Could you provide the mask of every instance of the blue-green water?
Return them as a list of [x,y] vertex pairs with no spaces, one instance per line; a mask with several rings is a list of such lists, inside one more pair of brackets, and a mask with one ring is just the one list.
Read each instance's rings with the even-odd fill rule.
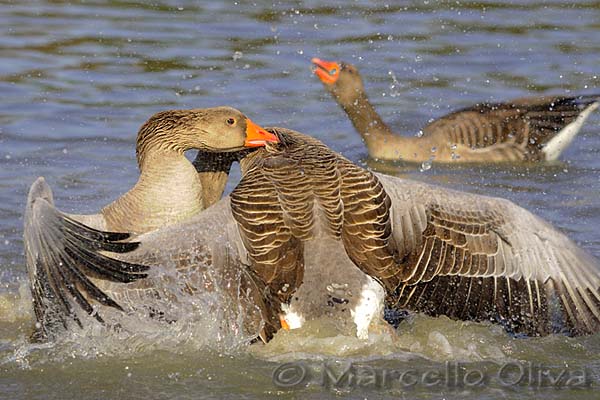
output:
[[[310,57],[350,61],[361,69],[370,97],[385,120],[398,131],[412,134],[430,119],[481,100],[499,101],[526,95],[600,93],[600,3],[593,1],[434,2],[424,1],[375,2],[367,1],[244,1],[224,3],[209,1],[100,1],[73,2],[41,1],[0,2],[0,271],[0,398],[263,398],[269,396],[313,398],[332,397],[377,398],[391,395],[402,398],[593,398],[600,385],[600,337],[575,338],[514,339],[492,327],[423,318],[401,325],[396,344],[381,341],[366,345],[343,338],[319,338],[319,328],[281,337],[268,346],[234,351],[208,350],[194,343],[162,348],[122,344],[117,352],[90,346],[34,349],[25,342],[31,323],[22,249],[22,217],[27,188],[37,176],[44,175],[53,188],[58,206],[67,212],[94,212],[132,186],[138,176],[133,145],[137,129],[152,113],[164,109],[230,105],[240,109],[259,124],[285,126],[314,135],[354,161],[391,174],[400,174],[458,189],[505,197],[539,214],[563,230],[596,256],[600,256],[600,112],[592,116],[560,163],[535,167],[435,167],[422,173],[418,167],[379,163],[368,159],[366,150],[339,107],[330,99],[310,70]],[[479,370],[488,378],[480,385],[406,385],[381,383],[381,373],[413,367],[421,371],[443,371],[446,362],[468,362],[460,371]],[[533,379],[518,385],[503,385],[497,378],[500,367],[514,361],[538,363],[528,369],[534,376],[545,368],[573,375],[584,370],[587,384],[559,387]],[[322,386],[323,362],[334,362],[337,369],[352,361],[374,368],[380,379],[376,385]],[[292,389],[275,386],[271,374],[282,362],[307,358],[307,381]]]

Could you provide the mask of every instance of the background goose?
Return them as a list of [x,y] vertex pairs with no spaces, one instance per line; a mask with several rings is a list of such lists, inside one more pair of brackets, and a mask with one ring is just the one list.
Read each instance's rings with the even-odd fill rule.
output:
[[[203,109],[162,111],[152,116],[138,131],[136,153],[141,176],[132,189],[94,215],[66,215],[54,208],[52,193],[41,177],[32,186],[28,197],[24,238],[28,268],[33,285],[34,308],[38,321],[53,320],[64,323],[58,316],[73,313],[68,296],[72,296],[88,313],[94,310],[82,292],[107,305],[120,308],[113,300],[103,295],[85,273],[119,282],[129,282],[145,277],[146,267],[114,261],[97,251],[125,252],[137,247],[137,243],[122,243],[133,233],[142,233],[181,221],[199,212],[221,197],[231,162],[245,149],[264,145],[266,141],[278,139],[252,122],[239,111],[228,107]],[[203,150],[196,162],[196,167],[185,157],[184,152],[195,148]],[[54,269],[55,264],[65,264],[66,269]],[[231,153],[208,155],[217,151]],[[41,331],[36,334],[42,338],[46,333]],[[75,285],[63,285],[68,280]],[[51,306],[41,304],[50,300]],[[197,161],[204,156],[204,162]],[[53,292],[57,296],[47,296]]]
[[600,103],[600,95],[540,97],[516,99],[506,103],[483,103],[451,113],[433,121],[422,129],[423,137],[410,137],[395,135],[383,121],[369,101],[359,71],[355,66],[342,62],[332,62],[313,58],[314,71],[328,91],[347,114],[355,128],[362,136],[371,157],[384,160],[455,162],[499,162],[556,160],[572,141],[589,115]]
[[[162,266],[149,269],[147,278],[129,283],[119,283],[101,279],[94,280],[104,296],[114,299],[125,309],[135,308],[141,302],[162,307],[159,297],[182,297],[203,290],[207,283],[203,272],[212,272],[212,278],[225,276],[228,285],[246,277],[244,289],[255,288],[240,311],[234,298],[231,324],[250,332],[254,329],[266,341],[279,326],[277,314],[283,310],[285,320],[292,328],[301,325],[305,319],[323,317],[336,319],[341,329],[351,329],[364,338],[372,322],[379,322],[384,301],[391,307],[462,319],[498,321],[513,332],[541,335],[557,332],[584,334],[600,331],[600,267],[597,261],[546,222],[506,200],[458,192],[411,181],[372,173],[354,165],[316,140],[289,130],[273,128],[281,142],[257,150],[242,160],[243,179],[232,194],[201,213],[181,223],[135,237],[140,246],[132,251],[115,256],[122,261]],[[165,288],[165,272],[176,271],[170,278],[180,283],[169,289]],[[269,318],[259,328],[255,324],[255,315]],[[151,294],[138,291],[139,287],[159,289]],[[72,276],[64,276],[67,287],[72,281]],[[266,307],[270,313],[256,312]],[[100,312],[109,308],[99,304]],[[54,271],[64,267],[53,264]]]

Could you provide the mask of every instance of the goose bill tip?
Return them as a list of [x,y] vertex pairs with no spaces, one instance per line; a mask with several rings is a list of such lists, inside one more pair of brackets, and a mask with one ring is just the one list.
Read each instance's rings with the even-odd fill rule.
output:
[[326,61],[315,57],[310,60],[314,64],[313,72],[324,84],[331,85],[335,83],[339,77],[340,67],[338,63],[331,61]]
[[263,128],[253,122],[249,118],[246,121],[246,137],[244,145],[246,147],[257,147],[264,146],[268,143],[279,143],[280,141],[278,137],[274,134],[267,131]]

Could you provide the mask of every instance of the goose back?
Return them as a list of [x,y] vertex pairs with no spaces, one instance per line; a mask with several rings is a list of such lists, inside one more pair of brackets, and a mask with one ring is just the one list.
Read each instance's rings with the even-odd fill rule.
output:
[[492,161],[536,161],[545,160],[548,155],[543,149],[564,129],[577,121],[579,116],[585,117],[597,107],[600,97],[599,95],[584,96],[523,98],[504,103],[483,103],[456,111],[435,120],[423,128],[424,138],[441,145],[454,145],[454,155],[477,158],[478,153]]
[[390,200],[375,175],[353,164],[315,139],[290,130],[275,128],[281,140],[278,145],[270,145],[256,153],[256,157],[249,157],[249,164],[242,180],[231,195],[231,204],[234,217],[239,226],[242,241],[249,256],[252,269],[280,296],[283,302],[287,302],[302,282],[304,269],[305,242],[324,236],[337,240],[354,264],[377,270],[386,270],[394,261],[395,250],[391,239],[391,222],[389,218]]
[[[563,234],[536,216],[506,200],[458,192],[398,178],[371,173],[351,163],[316,140],[292,131],[274,128],[282,143],[257,151],[243,161],[244,177],[231,196],[184,222],[135,237],[136,247],[121,253],[117,238],[108,235],[106,247],[89,248],[87,253],[74,248],[69,264],[82,264],[75,272],[65,273],[66,266],[59,260],[43,267],[53,275],[36,274],[32,279],[41,281],[40,297],[60,296],[74,287],[81,292],[81,275],[89,277],[97,289],[82,290],[86,300],[99,304],[95,316],[117,307],[107,303],[109,298],[124,310],[138,310],[170,319],[169,312],[177,318],[177,299],[194,298],[193,294],[213,290],[223,293],[224,305],[230,312],[230,325],[248,332],[254,332],[267,341],[280,326],[279,317],[281,306],[306,285],[305,267],[318,268],[321,277],[344,275],[359,288],[372,277],[386,289],[388,306],[460,319],[497,321],[513,332],[540,335],[556,332],[586,334],[600,331],[600,267],[597,260],[579,248]],[[97,255],[119,261],[111,269],[134,276],[131,282],[113,282],[110,278],[114,273],[100,268],[104,260]],[[306,249],[323,237],[321,254],[307,256]],[[91,233],[82,227],[61,233],[90,237]],[[342,247],[350,262],[332,258]],[[57,214],[55,220],[59,222],[66,216]],[[330,282],[321,280],[321,289]],[[72,306],[61,312],[72,313]]]
[[423,128],[417,137],[396,135],[384,122],[368,99],[359,71],[355,66],[342,62],[325,61],[314,57],[312,62],[315,66],[314,72],[344,111],[367,145],[370,156],[384,160],[400,160],[416,162],[430,161],[441,162],[524,162],[556,160],[573,140],[590,114],[600,105],[600,94],[572,96],[549,96],[517,99],[503,103],[483,103],[459,110],[434,120]]

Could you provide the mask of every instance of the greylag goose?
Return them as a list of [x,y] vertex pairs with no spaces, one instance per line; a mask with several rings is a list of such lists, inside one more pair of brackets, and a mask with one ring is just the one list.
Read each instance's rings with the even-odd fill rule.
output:
[[[267,129],[278,136],[278,143],[269,143],[241,160],[243,178],[232,193],[204,211],[180,223],[135,237],[138,247],[114,256],[121,262],[161,267],[148,269],[146,278],[127,283],[95,279],[100,294],[86,293],[98,302],[97,296],[111,298],[126,310],[154,303],[154,309],[160,310],[161,278],[170,268],[178,271],[176,278],[187,293],[197,293],[207,286],[199,271],[212,271],[214,276],[247,276],[251,286],[263,295],[246,297],[245,310],[269,309],[260,334],[265,342],[279,328],[278,313],[290,328],[300,327],[305,320],[323,317],[332,319],[343,329],[349,329],[360,337],[366,337],[371,326],[381,321],[383,306],[460,319],[501,323],[512,332],[539,335],[561,332],[572,334],[587,334],[600,331],[600,267],[595,259],[546,222],[507,200],[454,191],[408,180],[372,173],[355,165],[313,138],[282,128]],[[144,300],[130,294],[141,288],[155,288]],[[252,316],[240,323],[243,313],[233,313],[238,324],[255,321]],[[98,312],[106,312],[111,308],[99,301]],[[61,285],[72,285],[72,277],[67,275]],[[244,328],[248,332],[258,328],[252,325]],[[55,264],[53,270],[61,270],[66,267]],[[236,299],[227,306],[235,309]],[[226,278],[229,284],[238,280]]]
[[[93,313],[92,307],[81,293],[81,289],[105,304],[118,307],[111,299],[100,295],[97,287],[81,271],[93,272],[98,276],[120,282],[130,282],[145,277],[147,268],[140,265],[131,265],[108,258],[97,250],[120,253],[135,248],[138,244],[122,242],[133,234],[147,232],[188,218],[211,205],[222,195],[231,163],[249,149],[258,147],[277,138],[254,123],[237,110],[227,107],[218,108],[162,111],[152,116],[138,131],[136,149],[140,178],[133,188],[95,215],[66,215],[54,208],[52,194],[42,177],[33,184],[28,198],[24,239],[27,261],[33,283],[43,282],[56,288],[33,285],[34,308],[38,322],[53,318],[45,314],[48,307],[41,303],[48,300],[47,290],[61,295],[53,298],[53,305],[63,307],[58,313],[71,313],[72,308],[64,292],[55,289],[60,286],[87,311]],[[201,149],[194,165],[185,158],[184,152],[191,149]],[[69,268],[62,270],[52,269],[55,263],[62,263]],[[76,286],[62,286],[61,281],[71,279]],[[40,331],[35,334],[43,339],[45,332]]]
[[301,324],[303,319],[332,311],[323,304],[338,306],[352,315],[359,337],[366,337],[370,319],[377,316],[381,307],[381,292],[371,277],[384,287],[387,307],[471,320],[495,320],[511,331],[533,335],[544,335],[561,329],[574,335],[600,331],[600,267],[597,261],[546,222],[506,200],[464,193],[370,172],[355,165],[316,140],[293,132],[280,130],[280,143],[270,144],[244,159],[246,173],[231,195],[231,205],[252,270],[279,296],[291,325]]
[[366,95],[362,79],[357,68],[349,63],[326,61],[313,57],[314,71],[326,89],[346,113],[366,144],[371,157],[383,160],[401,160],[413,162],[512,162],[523,161],[528,162],[557,160],[562,152],[567,148],[593,110],[597,109],[600,102],[600,95],[540,97],[515,99],[506,103],[483,103],[453,112],[431,122],[420,131],[420,136],[402,136],[394,134],[377,113]]

